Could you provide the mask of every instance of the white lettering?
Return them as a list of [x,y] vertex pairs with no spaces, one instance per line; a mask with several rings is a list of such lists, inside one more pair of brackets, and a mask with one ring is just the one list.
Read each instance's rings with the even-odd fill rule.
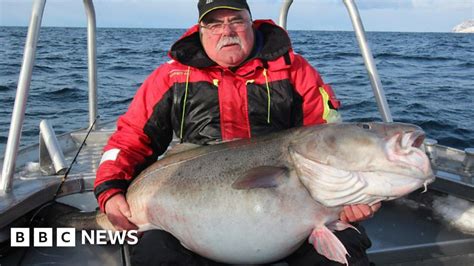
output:
[[82,245],[91,244],[95,244],[95,232],[92,230],[82,230],[81,233],[81,241]]
[[56,230],[57,234],[56,241],[56,245],[59,247],[75,247],[76,245],[76,235],[75,228],[57,228]]
[[36,247],[52,247],[53,245],[53,232],[52,228],[34,228],[34,234],[33,245]]
[[96,230],[96,240],[97,240],[95,244],[99,245],[103,245],[107,244],[107,230]]
[[116,231],[114,232],[109,230],[108,232],[109,240],[111,243],[112,244],[116,244],[116,243],[118,239],[118,244],[124,244],[126,235],[126,231]]
[[[109,242],[114,245],[117,244],[122,245],[126,243],[133,245],[138,243],[138,230],[123,231],[101,230],[81,230],[81,245],[107,245]],[[56,236],[55,245],[58,247],[76,247],[76,228],[56,228]],[[53,228],[33,228],[33,233],[32,237],[33,241],[33,246],[38,247],[53,247]],[[10,228],[10,237],[11,247],[30,247],[30,228]]]
[[128,238],[127,243],[130,245],[134,245],[138,243],[138,231],[136,230],[129,230],[131,231],[127,231],[127,236]]
[[11,247],[29,247],[30,243],[30,235],[29,228],[11,228],[10,234],[10,238],[11,244],[10,242]]

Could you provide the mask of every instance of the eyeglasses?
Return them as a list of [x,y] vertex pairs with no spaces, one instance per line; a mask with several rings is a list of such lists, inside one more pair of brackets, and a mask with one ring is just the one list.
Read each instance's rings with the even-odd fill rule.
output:
[[211,34],[216,34],[214,35],[222,34],[224,31],[226,25],[228,25],[231,30],[237,32],[241,32],[246,30],[250,24],[248,20],[235,20],[228,23],[210,23],[206,25],[201,25],[201,27],[206,29],[210,31]]

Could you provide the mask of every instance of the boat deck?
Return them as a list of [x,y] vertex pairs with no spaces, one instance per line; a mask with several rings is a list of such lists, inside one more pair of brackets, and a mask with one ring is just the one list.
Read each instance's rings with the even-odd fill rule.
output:
[[[18,157],[17,164],[17,170],[14,176],[11,193],[0,194],[0,228],[3,228],[25,214],[45,203],[53,199],[54,195],[58,189],[64,175],[60,174],[55,175],[51,173],[51,165],[43,167],[42,160],[48,160],[43,153],[41,156],[39,152],[40,148],[38,144],[24,149]],[[96,170],[100,162],[103,147],[107,139],[114,130],[114,123],[107,123],[99,129],[91,133],[73,165],[58,195],[61,196],[88,191],[92,191]],[[87,133],[86,129],[59,136],[58,141],[61,146],[67,165],[71,164],[77,152]],[[5,232],[0,231],[0,239]]]
[[[372,246],[368,252],[371,261],[378,265],[471,265],[474,258],[474,239],[472,235],[467,235],[447,226],[434,215],[432,211],[421,208],[417,210],[395,201],[396,202],[387,202],[373,218],[366,221],[363,224],[372,242]],[[15,248],[8,257],[0,258],[0,265],[18,265],[21,259],[21,265],[39,264],[84,265],[86,261],[88,265],[127,265],[128,247],[116,245],[81,245],[79,232],[76,238],[76,247],[72,248],[57,247],[47,248],[32,247],[28,248]],[[97,206],[92,192],[87,192],[64,197],[59,201],[87,210],[93,210]]]
[[[449,226],[428,208],[410,206],[399,200],[385,203],[383,208],[371,219],[362,222],[373,244],[369,251],[369,255],[372,261],[381,265],[405,265],[409,264],[424,265],[466,265],[474,261],[474,237]],[[15,175],[12,194],[0,195],[0,241],[9,246],[9,237],[10,227],[25,226],[25,221],[21,224],[22,217],[52,199],[61,181],[62,175],[45,174],[40,168],[40,157],[37,153],[38,145],[23,150],[18,162],[20,167]],[[22,265],[49,263],[73,265],[84,265],[85,260],[89,265],[127,265],[127,248],[117,245],[81,245],[79,235],[76,239],[77,243],[76,248],[62,248],[58,247],[46,248],[11,248],[8,256],[0,258],[0,265],[17,265],[21,261]],[[96,170],[101,158],[102,148],[115,127],[113,123],[107,123],[91,133],[73,165],[68,177],[58,195],[58,201],[74,206],[86,211],[95,210],[97,205],[92,189]],[[72,161],[80,145],[87,134],[86,130],[80,130],[75,132],[57,137],[69,165]],[[464,193],[472,197],[472,184]],[[446,175],[444,171],[439,170],[440,175]],[[444,178],[440,182],[447,182]],[[0,254],[5,253],[5,248]]]

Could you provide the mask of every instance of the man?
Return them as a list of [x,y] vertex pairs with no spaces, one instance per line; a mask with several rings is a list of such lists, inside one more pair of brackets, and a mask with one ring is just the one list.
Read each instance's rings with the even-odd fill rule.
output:
[[[174,132],[182,141],[204,145],[217,141],[251,137],[298,126],[325,123],[337,118],[339,104],[329,85],[324,84],[318,73],[301,56],[294,54],[286,31],[267,20],[257,20],[252,22],[250,10],[245,0],[200,0],[198,4],[199,14],[198,24],[189,29],[171,48],[169,55],[173,59],[161,66],[149,76],[138,91],[127,112],[119,118],[116,131],[111,137],[104,151],[95,182],[95,193],[101,208],[118,230],[137,229],[128,219],[131,215],[124,195],[131,180],[167,149]],[[165,232],[157,230],[145,233],[133,251],[132,260],[135,264],[193,265],[212,264],[209,260],[202,258],[182,247],[174,237]],[[351,263],[362,265],[368,264],[365,251],[371,244],[365,234],[360,234],[350,228],[336,234],[349,251]],[[327,265],[329,261],[317,254],[308,243],[286,259],[290,264],[301,265],[301,261]],[[341,214],[341,220],[353,222],[371,216],[380,206],[347,206]]]

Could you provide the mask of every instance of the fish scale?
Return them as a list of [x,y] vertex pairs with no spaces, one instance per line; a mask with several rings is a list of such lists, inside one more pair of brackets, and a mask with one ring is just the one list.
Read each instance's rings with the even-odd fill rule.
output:
[[[347,265],[346,250],[330,230],[343,230],[352,226],[338,220],[340,211],[345,204],[354,204],[366,202],[375,203],[383,199],[393,199],[404,195],[433,181],[434,177],[427,157],[417,146],[424,136],[423,131],[417,126],[399,123],[340,123],[297,128],[260,137],[200,147],[166,156],[143,171],[131,184],[126,195],[132,215],[131,221],[139,226],[140,230],[160,229],[171,233],[187,248],[203,256],[219,262],[238,264],[254,264],[274,262],[289,255],[304,242],[309,240],[321,255]],[[113,229],[102,213],[98,222],[101,228]]]

